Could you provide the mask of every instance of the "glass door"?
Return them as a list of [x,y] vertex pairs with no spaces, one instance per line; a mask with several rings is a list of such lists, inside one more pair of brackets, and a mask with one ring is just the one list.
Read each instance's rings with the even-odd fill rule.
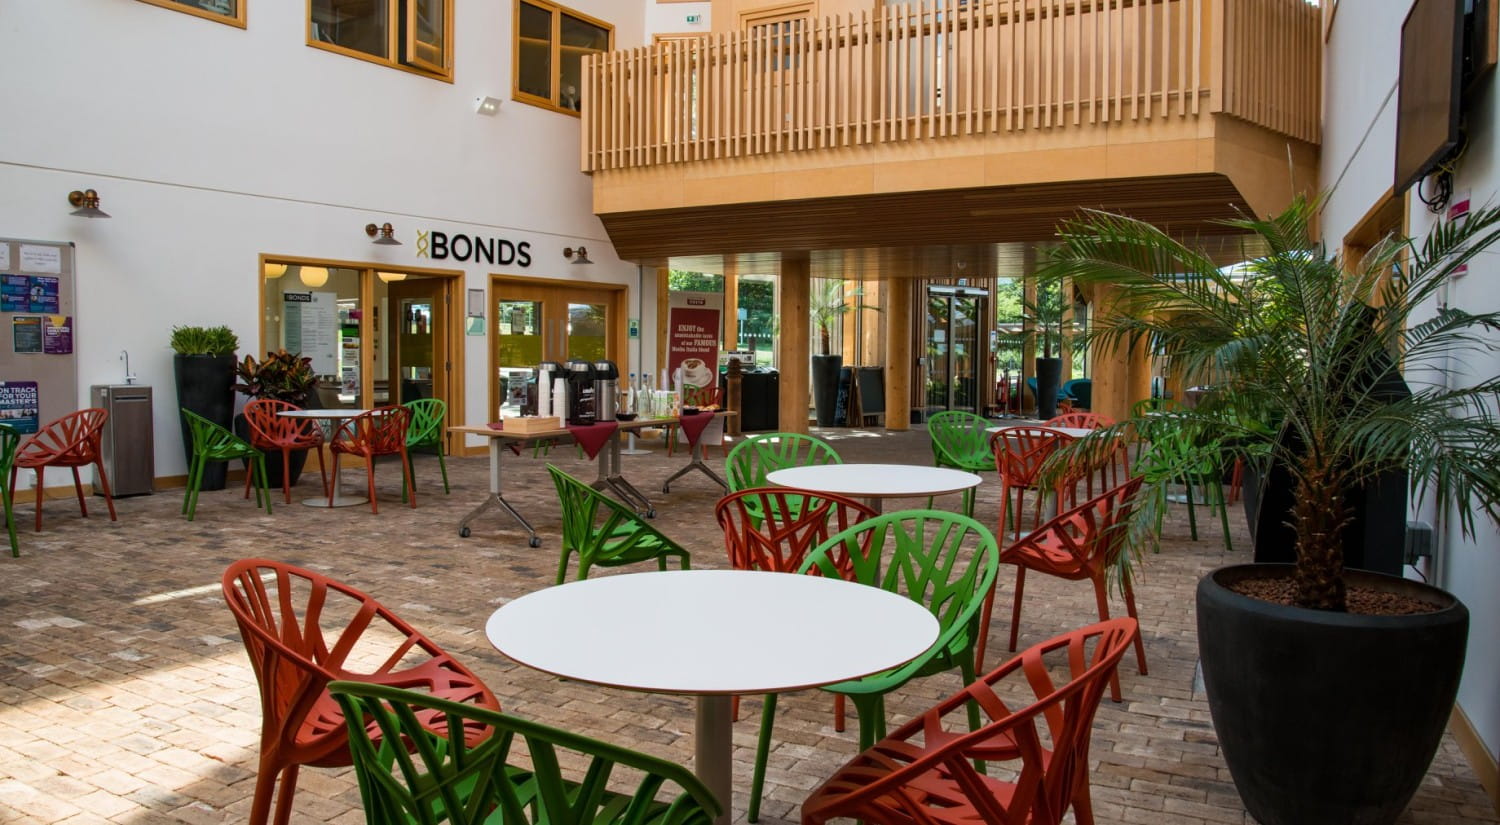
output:
[[985,294],[977,289],[960,292],[953,288],[930,287],[926,303],[923,366],[925,409],[927,414],[945,410],[978,411],[978,370],[983,358],[979,337],[981,313],[985,311]]
[[388,394],[394,395],[393,403],[403,403],[424,398],[447,398],[446,383],[449,359],[446,350],[446,337],[440,333],[447,328],[443,284],[440,279],[408,279],[388,284],[388,301],[394,328],[387,365]]
[[625,363],[623,301],[624,289],[574,287],[496,278],[492,290],[492,305],[496,309],[492,346],[495,373],[492,391],[493,407],[500,418],[520,416],[534,398],[535,369],[543,361],[565,362],[571,359],[615,361],[622,371],[628,369]]

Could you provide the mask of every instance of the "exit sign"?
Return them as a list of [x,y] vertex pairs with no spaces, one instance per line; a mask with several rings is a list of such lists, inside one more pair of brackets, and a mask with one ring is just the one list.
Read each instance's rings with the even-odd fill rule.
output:
[[701,22],[701,15],[697,14],[690,15],[686,15],[686,22],[689,24],[697,24]]

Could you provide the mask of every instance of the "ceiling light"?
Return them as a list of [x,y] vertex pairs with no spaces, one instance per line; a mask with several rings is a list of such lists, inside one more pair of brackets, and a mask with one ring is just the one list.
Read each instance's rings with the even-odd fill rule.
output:
[[264,277],[269,280],[272,279],[277,279],[285,275],[288,270],[288,265],[283,263],[266,263],[263,269]]
[[312,266],[302,266],[300,269],[299,278],[304,285],[311,288],[315,288],[320,287],[326,284],[329,278],[329,271],[326,267]]
[[402,281],[407,278],[407,274],[394,272],[378,271],[377,276],[382,282],[389,283]]

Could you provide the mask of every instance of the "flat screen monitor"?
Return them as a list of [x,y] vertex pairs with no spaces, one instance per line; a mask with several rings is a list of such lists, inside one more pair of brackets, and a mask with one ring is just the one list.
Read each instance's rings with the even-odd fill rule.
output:
[[1395,192],[1399,194],[1428,175],[1458,145],[1463,46],[1464,0],[1415,0],[1402,26],[1396,134]]

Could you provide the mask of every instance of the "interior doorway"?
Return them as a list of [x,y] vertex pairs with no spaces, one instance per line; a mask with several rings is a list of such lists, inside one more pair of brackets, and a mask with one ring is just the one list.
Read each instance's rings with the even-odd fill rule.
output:
[[448,397],[448,377],[451,365],[446,336],[440,333],[448,328],[448,303],[444,280],[420,278],[390,283],[388,299],[394,330],[390,338],[387,383],[390,392],[395,394],[394,402],[403,404],[418,399]]
[[943,410],[980,411],[980,373],[988,362],[981,341],[982,320],[988,309],[989,291],[972,287],[942,286],[927,286],[922,337],[924,348],[920,361],[924,403],[923,418]]
[[[563,362],[573,359],[613,361],[622,372],[627,372],[625,307],[626,286],[620,285],[492,277],[491,304],[495,312],[491,344],[492,362],[491,407],[497,418],[518,416],[525,404],[537,365],[543,361]],[[622,375],[620,386],[626,386],[627,376]]]

